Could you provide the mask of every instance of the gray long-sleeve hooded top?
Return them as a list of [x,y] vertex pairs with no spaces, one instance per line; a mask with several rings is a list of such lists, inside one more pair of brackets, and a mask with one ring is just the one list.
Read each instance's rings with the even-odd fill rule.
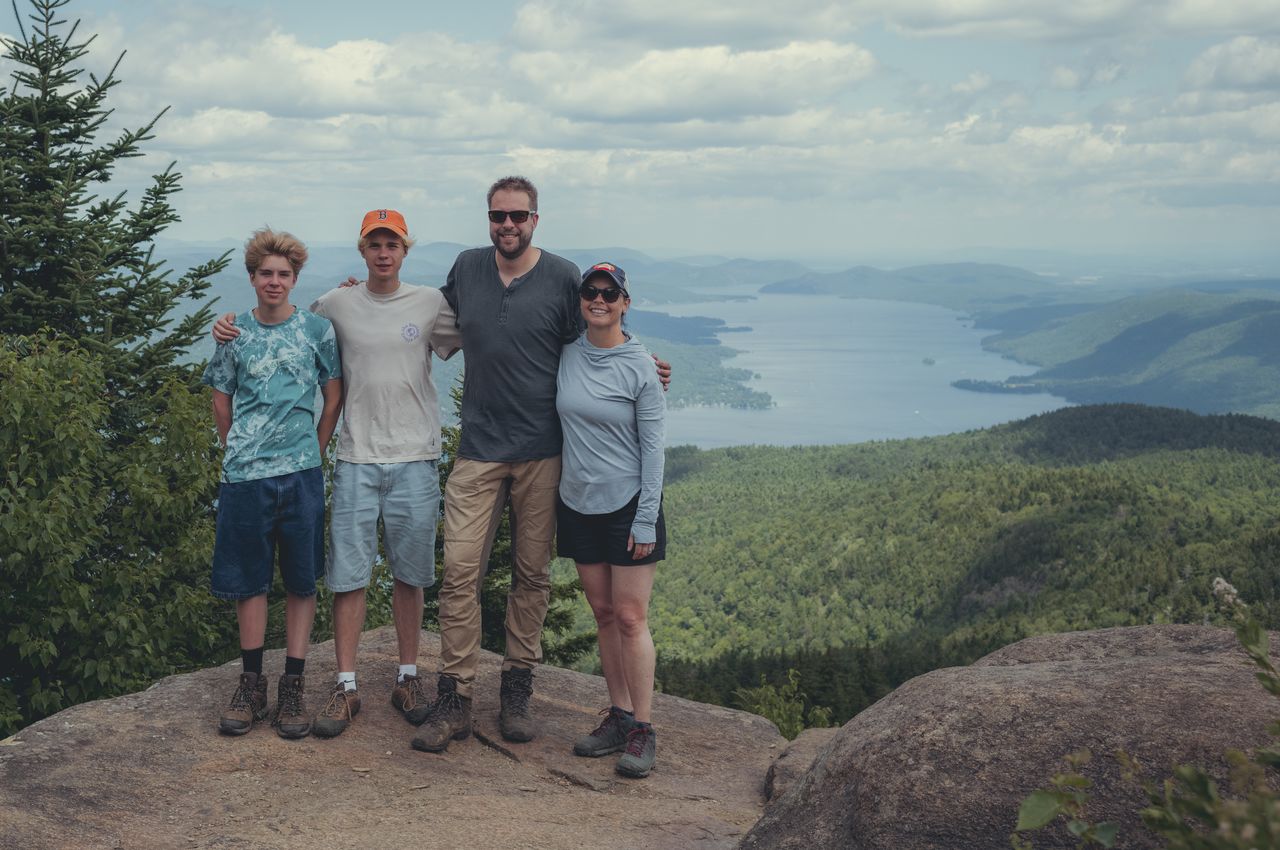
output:
[[587,341],[585,334],[563,348],[558,372],[556,404],[563,431],[562,467],[559,491],[564,504],[582,514],[603,514],[620,509],[639,492],[640,496],[632,530],[636,543],[656,542],[655,526],[662,492],[665,400],[650,354],[638,340],[629,335],[624,343],[612,348],[598,348]]

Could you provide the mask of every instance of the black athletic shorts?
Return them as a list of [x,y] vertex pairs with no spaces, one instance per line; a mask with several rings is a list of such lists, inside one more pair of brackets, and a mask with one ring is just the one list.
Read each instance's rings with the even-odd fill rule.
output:
[[583,514],[573,510],[563,503],[557,493],[557,552],[560,557],[570,558],[579,563],[607,563],[617,566],[652,564],[664,559],[666,538],[664,517],[661,502],[656,522],[656,542],[653,551],[642,560],[634,560],[627,548],[627,542],[638,505],[639,492],[625,506],[608,514]]

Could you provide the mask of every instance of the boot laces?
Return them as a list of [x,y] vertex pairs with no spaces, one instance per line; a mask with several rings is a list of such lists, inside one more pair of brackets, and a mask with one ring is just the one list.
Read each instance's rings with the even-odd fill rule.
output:
[[636,727],[628,733],[626,749],[626,753],[632,756],[639,757],[643,756],[646,745],[651,734],[650,730],[640,727]]
[[230,707],[234,710],[252,710],[254,699],[254,691],[248,687],[243,677],[232,697]]
[[350,720],[350,711],[345,686],[339,685],[332,691],[328,701],[321,713],[324,717],[345,717]]
[[605,708],[598,713],[605,717],[594,730],[590,734],[591,737],[603,737],[609,734],[611,730],[619,721],[612,708]]
[[281,706],[279,712],[283,716],[295,716],[303,713],[302,702],[303,692],[299,682],[295,681],[287,684],[282,690],[280,697]]

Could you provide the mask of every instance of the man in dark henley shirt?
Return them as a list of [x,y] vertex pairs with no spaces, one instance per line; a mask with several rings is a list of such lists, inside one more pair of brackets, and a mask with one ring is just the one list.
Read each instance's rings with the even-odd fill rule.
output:
[[536,729],[528,711],[533,669],[541,660],[541,631],[548,606],[562,435],[555,405],[556,381],[561,349],[580,335],[579,272],[574,263],[530,245],[537,220],[537,189],[525,178],[511,177],[495,182],[488,195],[492,248],[472,249],[459,254],[442,291],[457,316],[466,358],[460,450],[446,485],[444,534],[445,564],[439,595],[441,666],[437,696],[412,746],[436,753],[471,732],[471,700],[481,640],[480,586],[501,511],[510,498],[514,564],[506,612],[506,654],[502,669],[500,728],[507,741],[532,741]]

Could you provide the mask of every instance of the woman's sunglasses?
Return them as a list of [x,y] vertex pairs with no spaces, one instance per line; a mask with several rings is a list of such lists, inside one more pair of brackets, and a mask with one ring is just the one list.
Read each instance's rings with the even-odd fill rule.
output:
[[598,294],[607,303],[615,303],[623,293],[623,290],[617,287],[610,287],[602,289],[597,288],[589,284],[583,284],[579,289],[579,293],[582,300],[588,302],[594,301]]

